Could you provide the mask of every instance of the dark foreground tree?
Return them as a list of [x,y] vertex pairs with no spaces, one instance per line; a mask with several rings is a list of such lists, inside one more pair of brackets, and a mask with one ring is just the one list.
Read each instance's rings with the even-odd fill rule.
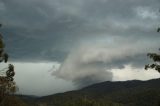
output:
[[148,53],[147,56],[149,56],[154,62],[154,63],[146,65],[145,67],[146,71],[148,68],[154,69],[160,73],[160,54],[156,53]]
[[[160,54],[156,53],[149,53],[146,55],[152,59],[154,63],[146,65],[145,64],[145,69],[147,70],[150,69],[148,68],[153,69],[159,72],[160,74]],[[158,27],[157,30],[157,32],[160,32],[160,27]],[[159,50],[160,50],[160,49],[159,48]]]
[[[145,66],[145,70],[146,70],[150,69],[148,68],[153,69],[159,72],[160,74],[160,52],[159,54],[157,53],[149,53],[146,55],[152,59],[154,63],[146,65]],[[157,32],[160,32],[160,27],[158,27],[157,30]],[[159,12],[160,12],[160,11],[159,10]],[[159,50],[160,50],[160,49],[159,48]]]
[[[10,101],[6,101],[8,96],[14,93],[15,91],[16,93],[17,86],[16,88],[16,83],[14,81],[14,77],[15,73],[14,70],[14,66],[11,64],[9,64],[7,68],[3,69],[0,69],[0,106],[4,106],[5,101],[6,102],[8,102]],[[3,60],[6,64],[8,61],[8,57],[9,57],[7,53],[5,51],[5,44],[4,44],[2,35],[0,33],[0,62],[3,62]],[[3,24],[0,24],[0,28],[2,25]]]

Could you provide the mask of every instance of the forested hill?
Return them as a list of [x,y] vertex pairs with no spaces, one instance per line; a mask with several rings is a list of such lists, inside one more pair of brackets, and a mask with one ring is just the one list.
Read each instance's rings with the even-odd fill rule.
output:
[[108,81],[96,84],[83,88],[79,90],[62,93],[57,94],[53,95],[46,96],[38,98],[33,102],[37,104],[42,104],[48,106],[52,106],[50,105],[57,106],[103,106],[160,106],[160,79],[152,79],[154,80],[142,81],[135,80],[131,81],[126,81],[110,82]]
[[146,90],[147,89],[157,89],[159,88],[160,90],[160,79],[151,79],[153,80],[142,81],[136,80],[126,81],[122,81],[112,82],[108,81],[96,84],[94,84],[90,86],[83,88],[80,90],[79,90],[80,92],[91,93],[97,95],[103,95],[110,94],[111,92],[113,93],[119,91],[125,91],[132,90],[136,89],[134,90],[142,89]]

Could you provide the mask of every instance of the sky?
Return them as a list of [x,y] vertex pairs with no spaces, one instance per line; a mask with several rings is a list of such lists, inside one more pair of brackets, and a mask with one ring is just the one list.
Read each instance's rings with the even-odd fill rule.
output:
[[[14,64],[16,73],[15,80],[19,88],[18,93],[23,94],[42,96],[81,88],[91,84],[105,81],[134,80],[132,79],[146,80],[154,78],[159,78],[159,73],[153,70],[147,71],[143,70],[145,65],[151,62],[146,53],[157,52],[160,44],[160,35],[156,31],[160,24],[160,11],[159,13],[160,4],[160,0],[26,0],[0,0],[0,22],[3,26],[0,31],[3,36],[3,39],[5,43],[5,49],[9,56],[9,63]],[[2,62],[0,66],[2,69],[8,66]]]

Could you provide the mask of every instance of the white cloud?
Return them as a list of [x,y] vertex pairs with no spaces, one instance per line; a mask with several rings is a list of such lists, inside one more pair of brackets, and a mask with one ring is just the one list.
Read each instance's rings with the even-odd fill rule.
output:
[[[147,53],[153,50],[157,47],[157,43],[156,42],[151,45],[145,40],[144,41],[142,40],[134,42],[127,40],[126,42],[123,38],[122,42],[120,39],[115,39],[115,41],[106,45],[102,43],[101,45],[92,43],[90,44],[83,43],[80,47],[78,47],[71,52],[63,63],[58,70],[53,72],[53,75],[59,78],[61,78],[65,80],[72,81],[76,84],[81,86],[85,86],[90,84],[99,82],[103,81],[112,80],[113,76],[112,75],[112,71],[107,71],[116,68],[120,70],[126,65],[131,64],[135,67],[144,67],[145,64],[142,63],[147,60],[143,58],[146,57],[147,59]],[[136,78],[134,75],[133,77],[129,77],[132,78]],[[128,74],[127,72],[126,70],[126,74]]]
[[[97,62],[91,61],[86,62],[84,59],[88,59],[88,55],[87,57],[83,57],[88,53],[88,48],[82,48],[84,47],[80,48],[79,48],[71,53],[64,62],[61,66],[57,71],[53,72],[53,76],[64,79],[64,80],[73,81],[73,83],[81,87],[86,86],[91,84],[96,83],[107,80],[112,80],[112,73],[106,71],[104,66],[100,63],[100,64],[95,63]],[[91,56],[94,53],[90,53]]]

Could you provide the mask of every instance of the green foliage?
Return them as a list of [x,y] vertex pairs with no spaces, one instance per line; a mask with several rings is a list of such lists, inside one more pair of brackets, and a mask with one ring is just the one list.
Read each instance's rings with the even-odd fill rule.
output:
[[[154,63],[146,65],[145,66],[145,70],[146,70],[150,69],[148,68],[153,69],[159,72],[160,74],[160,54],[154,53],[149,53],[146,55],[154,61]],[[158,27],[157,30],[157,32],[160,32],[160,27]],[[159,50],[160,50],[160,49],[159,48]]]
[[[14,70],[14,66],[11,64],[9,64],[7,68],[7,70],[3,69],[0,71],[0,105],[2,105],[3,106],[5,103],[8,96],[9,95],[15,93],[17,89],[16,84],[14,81],[14,78],[13,78],[15,74]],[[9,57],[7,53],[5,51],[5,44],[4,44],[2,35],[0,33],[0,62],[3,62],[3,60],[6,64],[8,61],[8,57]],[[0,24],[0,28],[2,25],[3,24]],[[8,101],[7,101],[8,103],[10,102]],[[9,105],[4,105],[7,106]]]
[[[7,95],[3,103],[3,106],[29,106],[25,103],[23,102],[25,101],[23,101],[18,97],[12,95],[8,95],[8,97]],[[0,104],[0,106],[1,106],[1,105]]]
[[159,72],[160,74],[160,54],[154,53],[148,53],[147,56],[151,58],[151,59],[155,62],[151,64],[145,65],[145,69],[148,70],[150,68],[155,70]]
[[123,106],[122,104],[113,102],[104,98],[103,100],[103,98],[99,98],[97,99],[84,96],[76,97],[78,96],[74,97],[71,97],[69,96],[66,98],[67,97],[53,98],[53,100],[48,103],[47,106],[49,105],[58,106]]

